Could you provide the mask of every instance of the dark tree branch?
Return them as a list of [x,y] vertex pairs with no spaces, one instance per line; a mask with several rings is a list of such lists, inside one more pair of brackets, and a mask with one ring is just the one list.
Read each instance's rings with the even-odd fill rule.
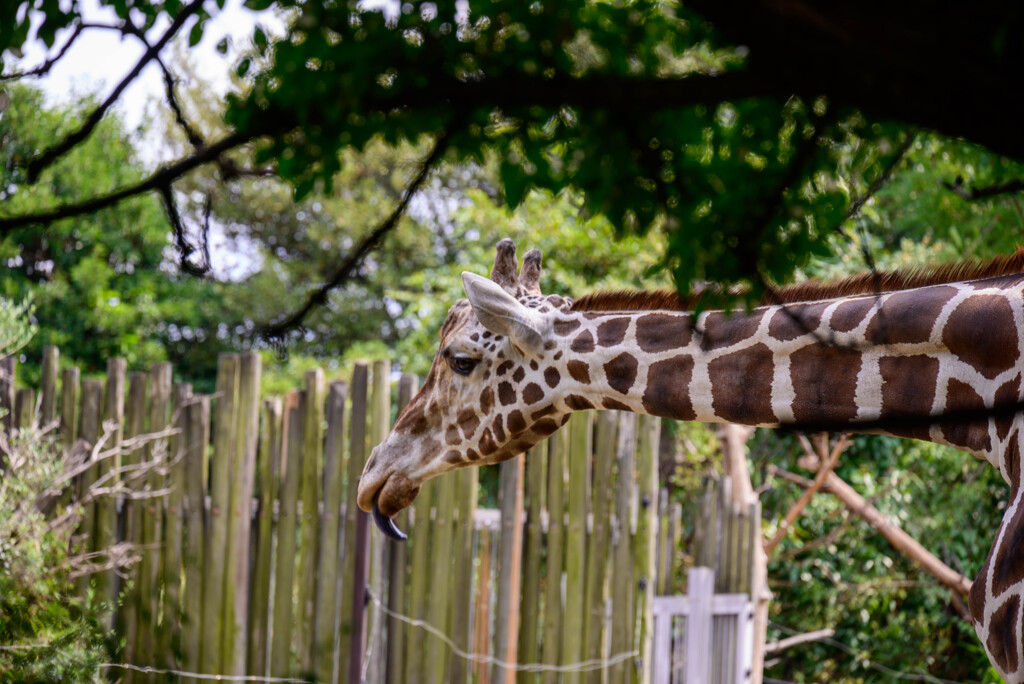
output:
[[29,183],[35,183],[42,172],[70,150],[87,138],[109,109],[119,98],[125,89],[130,85],[149,62],[154,59],[176,33],[180,30],[187,20],[201,9],[203,0],[193,0],[190,4],[186,5],[158,41],[147,49],[137,64],[114,89],[103,103],[92,112],[80,128],[70,134],[54,146],[44,151],[27,163],[27,175]]
[[29,77],[36,77],[46,75],[65,55],[82,33],[85,27],[81,22],[75,27],[67,41],[54,56],[48,58],[41,64],[37,67],[24,71],[4,75],[0,75],[0,82],[17,80]]
[[[209,263],[208,258],[201,264],[195,264],[190,260],[196,250],[187,237],[185,224],[178,209],[172,185],[170,181],[158,188],[169,221],[172,227],[175,243],[179,256],[179,265],[183,272],[199,277],[205,276],[209,271]],[[204,255],[208,255],[208,249],[205,245],[202,247]]]
[[887,184],[896,168],[903,160],[916,138],[916,134],[911,133],[905,136],[904,140],[882,172],[869,186],[863,195],[853,200],[842,222],[835,226],[834,231],[839,231],[842,223],[857,216],[864,205],[870,199]]
[[205,140],[199,133],[186,119],[175,92],[175,79],[162,59],[157,58],[156,62],[162,70],[167,103],[173,114],[175,121],[185,134],[190,145],[197,150],[205,146]]
[[57,220],[85,215],[111,206],[125,199],[159,189],[193,169],[216,160],[225,152],[240,146],[262,135],[281,131],[283,124],[272,126],[266,126],[264,130],[255,130],[244,133],[232,133],[189,156],[172,164],[162,167],[149,177],[134,185],[114,192],[77,203],[63,205],[37,213],[6,217],[0,217],[0,237],[7,235],[13,230],[24,226],[36,224],[48,224]]
[[408,185],[399,203],[388,217],[363,239],[338,267],[329,279],[309,294],[304,304],[292,313],[260,328],[261,337],[272,343],[279,342],[286,333],[298,327],[309,313],[316,307],[325,304],[329,293],[348,282],[352,277],[355,270],[368,254],[378,247],[383,239],[396,225],[405,212],[410,201],[425,181],[446,149],[450,133],[446,131],[439,136],[430,152],[421,163],[421,168],[416,176]]
[[943,186],[956,194],[965,200],[972,201],[980,200],[1002,195],[1013,194],[1024,192],[1024,180],[1020,179],[1010,181],[981,187],[974,187],[969,189],[964,186],[962,178],[958,177],[954,183],[943,182]]

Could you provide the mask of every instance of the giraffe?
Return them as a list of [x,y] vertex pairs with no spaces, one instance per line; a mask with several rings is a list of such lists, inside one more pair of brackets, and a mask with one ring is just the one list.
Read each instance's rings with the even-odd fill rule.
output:
[[577,409],[617,409],[688,421],[876,433],[927,440],[956,447],[996,466],[1010,487],[1010,502],[989,554],[969,593],[969,608],[978,635],[993,665],[1007,682],[1024,683],[1024,506],[1020,479],[1024,415],[1024,250],[989,262],[948,267],[930,272],[873,274],[831,284],[798,285],[772,292],[769,302],[748,312],[687,312],[688,304],[669,292],[601,292],[576,300],[540,292],[541,253],[528,251],[518,276],[515,246],[507,237],[499,243],[490,279],[467,272],[462,275],[467,298],[454,303],[440,331],[440,346],[423,387],[402,413],[388,438],[371,453],[358,487],[358,503],[390,537],[405,538],[390,518],[413,501],[423,481],[460,467],[495,463],[514,457],[558,430]]

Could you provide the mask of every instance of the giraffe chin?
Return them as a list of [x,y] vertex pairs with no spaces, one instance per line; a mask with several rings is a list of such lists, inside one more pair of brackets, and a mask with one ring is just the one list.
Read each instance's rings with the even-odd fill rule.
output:
[[404,533],[398,528],[393,519],[382,513],[378,505],[378,500],[379,492],[374,496],[372,508],[372,515],[374,522],[380,531],[386,536],[397,541],[404,541],[408,539],[408,535]]

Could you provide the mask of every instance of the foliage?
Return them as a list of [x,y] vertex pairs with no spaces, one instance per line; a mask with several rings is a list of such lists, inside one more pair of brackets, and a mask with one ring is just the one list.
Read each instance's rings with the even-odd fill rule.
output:
[[[142,197],[90,216],[56,222],[43,231],[33,226],[12,231],[0,238],[0,296],[16,300],[31,294],[36,307],[33,320],[39,331],[24,352],[30,358],[39,358],[43,345],[57,345],[87,373],[101,370],[109,357],[123,356],[135,367],[194,353],[194,342],[217,337],[220,311],[217,286],[175,273],[165,260],[168,228],[156,202]],[[117,119],[104,120],[94,135],[33,184],[26,183],[18,161],[47,146],[53,131],[80,118],[92,104],[89,100],[63,107],[46,107],[40,91],[16,85],[9,90],[11,105],[0,117],[0,199],[8,210],[23,211],[89,196],[112,185],[136,181],[143,174],[130,139]],[[193,356],[189,367],[198,371],[206,369]]]
[[[67,516],[46,517],[36,505],[64,469],[60,448],[49,436],[31,429],[22,431],[12,442],[4,434],[0,462],[0,637],[0,680],[26,682],[74,681],[79,682],[104,682],[99,664],[106,660],[102,630],[98,620],[98,612],[90,600],[73,599],[68,570],[70,537],[78,517],[75,511],[69,511]],[[28,327],[20,315],[8,321],[12,307],[0,298],[0,325],[8,324],[26,331]],[[2,345],[0,352],[10,352],[14,347]]]

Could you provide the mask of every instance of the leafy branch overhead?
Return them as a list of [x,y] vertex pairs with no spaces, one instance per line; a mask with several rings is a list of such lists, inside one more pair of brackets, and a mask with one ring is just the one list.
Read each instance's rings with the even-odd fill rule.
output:
[[[465,162],[497,157],[506,204],[518,207],[531,189],[579,192],[584,215],[606,215],[619,235],[664,229],[668,237],[662,263],[683,290],[699,279],[745,283],[751,293],[790,278],[813,257],[835,251],[834,233],[889,179],[918,129],[966,138],[1009,158],[1024,159],[1024,135],[1019,126],[1024,107],[1013,88],[1024,46],[1007,38],[1024,23],[1024,8],[990,11],[985,2],[920,12],[869,2],[854,7],[798,3],[785,6],[696,1],[683,7],[653,0],[616,3],[495,1],[486,3],[406,2],[394,18],[347,3],[247,0],[251,10],[275,8],[290,20],[285,35],[276,38],[257,26],[252,37],[253,51],[235,66],[247,89],[230,97],[224,118],[229,132],[217,141],[189,134],[196,151],[132,186],[35,214],[0,216],[0,235],[18,225],[41,224],[108,206],[134,194],[155,191],[169,197],[171,184],[203,163],[226,165],[224,153],[256,140],[256,166],[273,165],[302,198],[315,189],[329,190],[346,150],[363,150],[371,140],[399,143],[444,139],[446,158]],[[133,77],[180,30],[195,44],[220,3],[172,0],[137,4],[104,0],[120,16],[123,32],[142,36],[164,16],[169,22],[140,62],[80,130],[26,160],[25,182],[33,183],[48,163],[75,145]],[[29,39],[29,8],[44,15],[38,36],[58,57],[84,26],[77,5],[25,0],[13,25],[0,28],[0,49],[17,50]],[[981,186],[1020,189],[1019,169],[1009,162]]]

